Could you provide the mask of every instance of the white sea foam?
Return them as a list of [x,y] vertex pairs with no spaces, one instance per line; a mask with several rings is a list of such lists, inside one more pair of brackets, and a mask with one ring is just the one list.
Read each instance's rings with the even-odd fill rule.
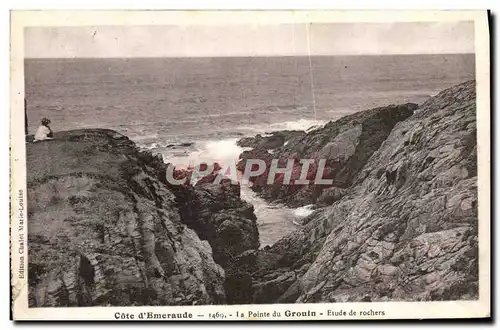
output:
[[312,210],[313,205],[311,204],[309,205],[303,206],[295,209],[293,210],[293,214],[298,217],[301,218],[308,216],[314,212],[313,208]]
[[235,139],[228,139],[216,141],[196,142],[195,143],[197,150],[195,151],[187,152],[183,155],[177,154],[172,157],[168,154],[164,154],[164,158],[169,162],[181,167],[193,166],[204,162],[211,164],[216,162],[223,166],[227,166],[232,163],[237,162],[241,153],[248,148],[241,148],[236,143],[238,139],[234,138]]
[[203,157],[207,157],[223,164],[227,165],[228,162],[234,161],[239,159],[239,155],[245,150],[236,144],[239,139],[235,138],[233,139],[229,139],[217,141],[207,141],[204,147],[205,152],[200,154]]
[[140,145],[139,143],[139,147],[144,148],[150,150],[158,148],[158,143],[154,142],[153,143],[144,145]]

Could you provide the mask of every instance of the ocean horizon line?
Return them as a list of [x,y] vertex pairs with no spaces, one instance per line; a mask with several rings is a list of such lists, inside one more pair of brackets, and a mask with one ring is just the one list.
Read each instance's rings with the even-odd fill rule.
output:
[[277,55],[260,55],[254,56],[250,55],[208,56],[155,56],[133,57],[93,57],[89,56],[69,57],[25,57],[24,60],[124,60],[147,59],[216,59],[239,58],[282,58],[286,57],[295,58],[306,58],[310,57],[314,58],[325,57],[390,57],[402,56],[400,57],[409,56],[454,56],[475,55],[475,53],[400,53],[402,54],[394,53],[388,54],[330,54],[300,55],[289,54]]

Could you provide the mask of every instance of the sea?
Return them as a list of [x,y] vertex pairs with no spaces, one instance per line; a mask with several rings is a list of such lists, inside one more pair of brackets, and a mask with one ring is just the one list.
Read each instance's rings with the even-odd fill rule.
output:
[[[442,90],[475,77],[475,59],[473,54],[447,54],[442,55],[324,56],[302,57],[177,58],[49,59],[25,59],[25,89],[29,132],[33,134],[43,117],[51,118],[51,128],[55,131],[83,128],[110,128],[126,135],[143,148],[163,155],[165,161],[181,167],[202,161],[216,161],[224,165],[236,161],[243,150],[235,144],[239,138],[286,129],[306,130],[355,112],[385,105],[412,102],[420,104]],[[295,209],[268,203],[247,187],[242,187],[241,197],[254,205],[262,246],[270,245],[297,228],[297,221],[313,212],[310,205]]]

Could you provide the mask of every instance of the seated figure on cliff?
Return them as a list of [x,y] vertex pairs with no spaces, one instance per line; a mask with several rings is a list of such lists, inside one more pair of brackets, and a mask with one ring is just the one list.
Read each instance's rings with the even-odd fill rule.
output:
[[49,125],[50,125],[51,121],[47,118],[43,118],[41,122],[42,125],[38,127],[34,136],[34,142],[53,139],[53,133]]

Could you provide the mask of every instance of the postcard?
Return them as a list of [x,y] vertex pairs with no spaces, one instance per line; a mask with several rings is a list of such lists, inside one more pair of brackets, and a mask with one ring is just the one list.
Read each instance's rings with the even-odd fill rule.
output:
[[18,10],[11,12],[11,268],[13,320],[230,321],[491,318],[490,183],[490,63],[488,11],[181,11]]

